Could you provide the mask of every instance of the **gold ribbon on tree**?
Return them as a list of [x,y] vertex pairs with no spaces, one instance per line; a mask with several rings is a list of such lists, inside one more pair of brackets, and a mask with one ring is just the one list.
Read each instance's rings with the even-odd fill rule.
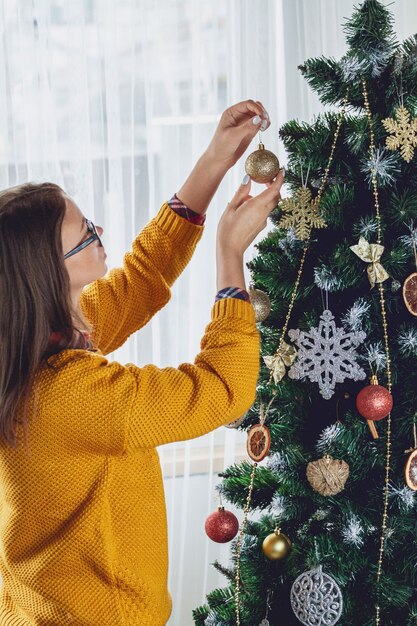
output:
[[297,352],[295,347],[286,343],[287,342],[283,341],[281,346],[274,356],[262,356],[265,364],[269,369],[273,371],[273,377],[276,384],[286,375],[286,367],[290,367],[295,359]]
[[367,271],[369,280],[372,288],[374,287],[376,283],[381,283],[388,279],[389,275],[380,263],[380,259],[384,250],[384,246],[377,244],[370,244],[364,237],[360,237],[358,245],[351,246],[350,249],[362,260],[369,263]]

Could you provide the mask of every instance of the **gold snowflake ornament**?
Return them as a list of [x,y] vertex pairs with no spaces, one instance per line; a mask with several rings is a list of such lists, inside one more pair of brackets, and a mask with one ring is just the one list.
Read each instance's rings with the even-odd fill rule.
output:
[[277,226],[285,228],[294,228],[298,238],[302,240],[308,239],[312,228],[325,228],[328,224],[319,216],[319,209],[316,199],[312,200],[310,189],[300,187],[293,198],[286,198],[280,202],[279,206],[283,214]]
[[399,149],[402,157],[408,164],[414,156],[414,148],[417,147],[417,117],[411,119],[411,113],[404,107],[400,105],[395,114],[396,120],[390,117],[381,121],[385,129],[391,136],[387,137],[386,142],[386,147],[392,151]]

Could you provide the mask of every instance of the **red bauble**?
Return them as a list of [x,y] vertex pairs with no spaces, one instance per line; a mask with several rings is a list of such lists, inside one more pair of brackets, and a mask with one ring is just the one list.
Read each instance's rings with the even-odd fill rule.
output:
[[218,543],[225,543],[232,540],[237,534],[239,527],[239,522],[235,515],[230,511],[225,510],[223,506],[219,506],[217,511],[214,512],[208,516],[205,522],[205,531],[209,538]]
[[371,380],[371,384],[360,391],[356,399],[356,406],[359,413],[368,420],[377,421],[386,417],[391,412],[393,405],[393,398],[389,391],[384,387],[378,384],[376,376],[373,376]]

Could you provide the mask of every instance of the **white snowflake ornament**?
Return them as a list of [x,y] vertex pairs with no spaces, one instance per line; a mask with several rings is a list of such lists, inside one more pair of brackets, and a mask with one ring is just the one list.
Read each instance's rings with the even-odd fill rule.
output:
[[365,379],[366,373],[356,362],[357,354],[355,349],[365,340],[366,333],[362,331],[356,332],[347,332],[342,328],[337,328],[332,312],[326,309],[321,316],[318,328],[311,328],[309,332],[305,332],[298,329],[289,331],[289,337],[298,347],[298,357],[288,372],[288,376],[293,379],[300,379],[309,378],[311,382],[317,382],[319,386],[321,395],[326,399],[330,399],[334,395],[336,383],[342,383],[347,379],[352,379],[356,381]]

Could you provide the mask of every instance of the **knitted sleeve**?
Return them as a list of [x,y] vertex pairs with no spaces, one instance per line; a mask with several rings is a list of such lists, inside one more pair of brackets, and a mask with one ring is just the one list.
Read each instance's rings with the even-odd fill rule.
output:
[[128,369],[134,380],[130,418],[127,423],[126,448],[128,452],[141,447],[155,446],[198,437],[240,417],[251,407],[255,399],[260,362],[260,340],[252,304],[233,298],[218,301],[213,306],[211,323],[207,326],[201,342],[201,350],[192,364],[183,362],[176,368],[169,367],[160,369],[152,364],[140,369],[128,364]]
[[155,217],[146,225],[133,242],[131,250],[124,255],[123,267],[112,269],[103,277],[86,286],[81,293],[80,304],[82,311],[93,327],[92,336],[96,346],[106,355],[122,345],[131,334],[145,325],[169,300],[171,296],[170,288],[188,264],[206,226],[195,224],[185,219],[172,210],[168,203],[164,203]]
[[159,368],[152,364],[140,367],[130,363],[124,365],[110,361],[98,354],[86,353],[90,363],[70,364],[77,379],[67,384],[68,393],[74,395],[73,402],[83,401],[83,419],[71,432],[73,446],[78,438],[78,444],[96,453],[119,455],[132,453],[141,448],[150,448],[171,442],[195,438],[237,419],[251,407],[255,399],[260,363],[260,339],[252,303],[228,297],[213,304],[211,317],[201,341],[201,349],[193,363],[183,363],[176,367]]

